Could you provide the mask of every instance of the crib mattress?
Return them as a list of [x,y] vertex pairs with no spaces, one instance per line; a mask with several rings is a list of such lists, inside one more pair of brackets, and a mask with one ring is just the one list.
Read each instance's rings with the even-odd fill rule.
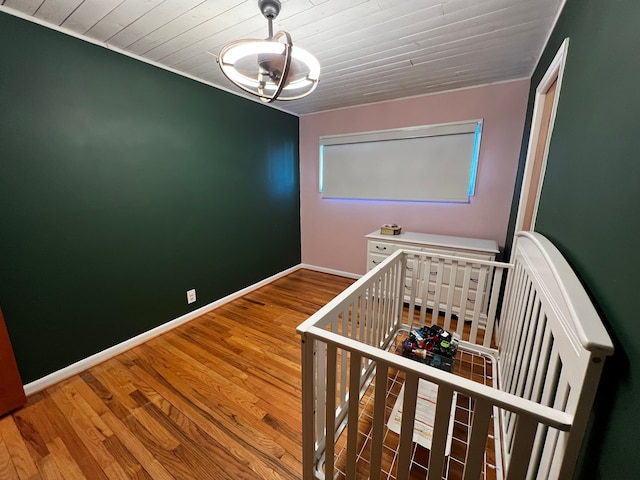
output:
[[[452,409],[453,425],[450,429],[450,452],[446,459],[442,478],[448,480],[462,479],[465,458],[467,450],[473,407],[471,399],[463,395],[457,395],[455,408]],[[390,369],[387,381],[386,397],[384,442],[381,479],[395,479],[399,435],[386,427],[404,383],[404,374],[394,369]],[[360,403],[358,429],[358,451],[357,462],[358,478],[368,478],[372,432],[374,382],[371,383]],[[468,350],[461,345],[456,356],[454,374],[476,381],[489,386],[494,386],[494,367],[492,358],[484,354]],[[493,433],[499,430],[493,417],[487,440],[484,465],[481,478],[485,480],[495,480],[501,477],[496,460],[496,440]],[[429,450],[418,443],[413,443],[410,479],[426,479],[429,456]],[[335,465],[338,471],[338,479],[346,479],[346,445],[347,431],[345,429],[336,443]],[[402,351],[402,343],[407,337],[406,333],[399,331],[390,349],[400,355]]]

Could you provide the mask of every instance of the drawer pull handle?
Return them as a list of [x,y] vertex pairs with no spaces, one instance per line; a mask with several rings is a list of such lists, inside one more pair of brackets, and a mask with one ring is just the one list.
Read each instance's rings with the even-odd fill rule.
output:
[[377,245],[376,244],[376,249],[381,250],[383,251],[387,249],[387,247],[386,246],[382,247],[381,247]]
[[435,290],[431,291],[432,290],[428,290],[428,293],[430,294],[434,294],[437,292]]
[[478,283],[479,281],[479,279],[470,278],[470,281],[474,283]]
[[381,262],[373,260],[372,259],[372,263],[376,265],[378,265],[380,262],[381,264]]
[[473,304],[474,304],[476,300],[475,299],[467,298],[467,302]]
[[409,285],[405,284],[404,287],[405,285],[405,289],[410,290],[411,290],[411,287]]

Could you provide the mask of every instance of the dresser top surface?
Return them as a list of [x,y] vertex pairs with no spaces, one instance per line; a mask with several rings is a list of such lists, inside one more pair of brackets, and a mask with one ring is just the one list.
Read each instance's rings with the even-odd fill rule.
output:
[[432,234],[413,232],[404,232],[398,235],[384,235],[377,230],[365,236],[369,239],[398,243],[409,243],[420,244],[452,248],[459,248],[467,250],[473,250],[486,252],[499,253],[499,247],[497,242],[493,240],[480,239]]

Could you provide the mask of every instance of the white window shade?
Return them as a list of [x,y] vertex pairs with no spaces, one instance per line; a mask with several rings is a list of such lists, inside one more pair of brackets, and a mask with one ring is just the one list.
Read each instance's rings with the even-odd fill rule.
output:
[[321,190],[324,198],[344,198],[454,202],[468,202],[473,190],[481,126],[480,120],[462,123],[426,126],[409,129],[381,131],[321,138]]

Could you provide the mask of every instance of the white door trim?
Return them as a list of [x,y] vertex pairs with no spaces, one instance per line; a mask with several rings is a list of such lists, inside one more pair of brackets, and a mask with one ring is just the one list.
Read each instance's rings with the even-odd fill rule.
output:
[[[532,118],[532,124],[525,164],[525,168],[518,206],[515,231],[517,232],[523,229],[524,219],[525,201],[528,197],[529,191],[532,187],[537,189],[536,199],[533,213],[531,231],[535,226],[540,196],[546,169],[548,152],[554,126],[557,108],[567,55],[569,42],[567,37],[563,42],[543,77],[537,87]],[[546,93],[557,79],[555,95],[553,102],[547,137],[545,144],[540,175],[538,185],[532,185],[532,176],[538,141],[541,130],[543,107]]]

